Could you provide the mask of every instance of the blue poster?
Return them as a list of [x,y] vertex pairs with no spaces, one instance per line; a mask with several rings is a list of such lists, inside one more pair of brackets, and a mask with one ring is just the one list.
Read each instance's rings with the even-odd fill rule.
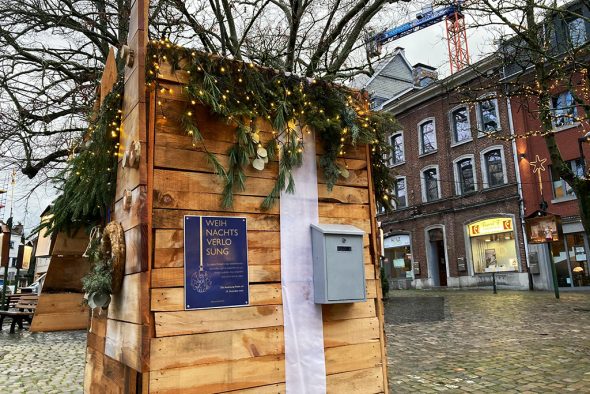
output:
[[248,259],[247,252],[247,232],[246,219],[238,217],[184,216],[184,242],[185,310],[245,306],[249,304]]

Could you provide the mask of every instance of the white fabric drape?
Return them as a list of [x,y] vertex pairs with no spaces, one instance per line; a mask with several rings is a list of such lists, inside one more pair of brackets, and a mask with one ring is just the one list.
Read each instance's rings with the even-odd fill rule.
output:
[[304,133],[304,141],[303,166],[293,171],[296,189],[294,194],[282,193],[280,199],[281,270],[283,305],[285,349],[286,385],[287,393],[300,394],[326,393],[326,377],[323,342],[322,306],[314,304],[313,269],[310,224],[318,222],[318,199],[315,142],[314,134]]

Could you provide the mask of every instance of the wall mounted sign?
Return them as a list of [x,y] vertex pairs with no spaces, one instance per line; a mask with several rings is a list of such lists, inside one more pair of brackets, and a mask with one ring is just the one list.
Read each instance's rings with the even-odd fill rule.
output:
[[0,266],[3,267],[7,267],[9,263],[9,259],[10,239],[11,235],[10,230],[6,225],[0,225]]
[[503,218],[497,218],[487,219],[475,222],[468,225],[469,235],[471,237],[513,231],[513,222],[511,218],[501,217]]
[[184,216],[184,270],[185,310],[245,306],[249,304],[248,261],[247,248],[247,227],[245,218],[238,217]]
[[24,246],[24,253],[22,263],[22,267],[20,268],[27,270],[29,269],[33,251],[33,247],[26,245],[28,246]]
[[410,239],[409,235],[399,234],[401,235],[396,235],[390,236],[384,239],[384,243],[383,247],[386,248],[392,248],[404,246],[409,246],[410,244]]
[[414,261],[413,264],[413,268],[414,274],[419,275],[420,273],[420,267],[419,262]]
[[25,245],[19,245],[18,248],[16,264],[16,268],[21,269],[23,268],[23,264],[24,252]]
[[464,257],[458,257],[457,260],[457,270],[461,272],[463,272],[467,270],[466,262]]
[[528,242],[534,244],[558,241],[563,238],[561,219],[558,215],[548,214],[544,216],[537,216],[525,219],[525,224]]

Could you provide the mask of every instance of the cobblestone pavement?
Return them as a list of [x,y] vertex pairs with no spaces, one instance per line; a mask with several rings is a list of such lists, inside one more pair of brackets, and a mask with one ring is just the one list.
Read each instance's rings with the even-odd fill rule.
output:
[[[451,393],[590,393],[590,293],[563,292],[559,301],[549,292],[517,292],[500,290],[496,296],[489,291],[390,291],[390,299],[386,301],[386,326],[389,363],[389,380],[392,393],[434,393],[444,391]],[[423,308],[429,302],[421,297],[431,297],[432,304],[444,297],[444,313],[437,319],[432,307]]]
[[27,331],[18,331],[14,334],[9,334],[7,325],[5,323],[4,330],[0,331],[0,394],[19,393],[83,393],[83,386],[84,368],[86,345],[86,331],[76,331],[45,333],[31,333]]

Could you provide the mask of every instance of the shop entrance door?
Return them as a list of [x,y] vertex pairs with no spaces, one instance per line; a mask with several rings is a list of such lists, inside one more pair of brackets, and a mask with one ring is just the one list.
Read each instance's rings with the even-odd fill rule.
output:
[[444,235],[442,229],[436,229],[428,230],[428,239],[429,241],[427,245],[428,263],[430,272],[434,286],[447,286],[447,275],[445,255]]
[[439,268],[439,276],[440,286],[447,286],[447,276],[446,267],[444,241],[440,240],[441,241],[435,241],[437,251]]

